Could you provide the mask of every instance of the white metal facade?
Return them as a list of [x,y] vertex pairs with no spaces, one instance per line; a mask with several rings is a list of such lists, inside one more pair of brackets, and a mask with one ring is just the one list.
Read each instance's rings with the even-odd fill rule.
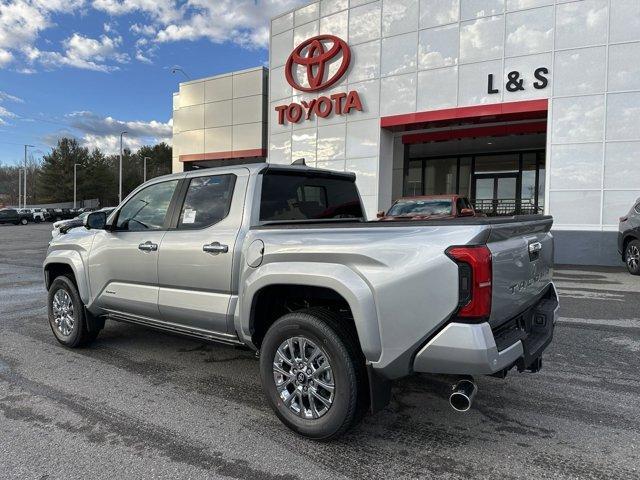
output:
[[[545,209],[555,217],[555,230],[615,231],[618,220],[640,195],[640,177],[637,173],[640,154],[640,2],[636,0],[377,0],[321,0],[275,18],[271,22],[269,120],[269,162],[286,163],[300,157],[321,168],[355,171],[369,216],[390,205],[393,181],[402,181],[398,161],[396,134],[380,129],[380,117],[448,108],[549,97]],[[363,102],[363,111],[278,125],[275,106],[317,96],[294,91],[285,80],[284,65],[294,46],[311,37],[324,33],[336,35],[348,42],[352,53],[351,66],[340,82],[321,94],[357,89]],[[506,91],[504,83],[509,71],[520,71],[527,89],[515,92]],[[549,68],[550,85],[541,91],[531,88],[535,68]],[[487,94],[487,74],[494,74],[501,93]]]

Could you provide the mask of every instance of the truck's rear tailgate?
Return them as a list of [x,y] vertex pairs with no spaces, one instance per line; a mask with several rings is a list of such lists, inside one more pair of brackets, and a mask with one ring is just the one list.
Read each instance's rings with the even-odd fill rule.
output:
[[496,327],[517,315],[540,299],[551,283],[553,259],[553,239],[550,231],[552,224],[552,217],[542,217],[528,221],[522,221],[492,225],[487,245],[492,254],[493,279],[491,315],[489,321],[492,327]]

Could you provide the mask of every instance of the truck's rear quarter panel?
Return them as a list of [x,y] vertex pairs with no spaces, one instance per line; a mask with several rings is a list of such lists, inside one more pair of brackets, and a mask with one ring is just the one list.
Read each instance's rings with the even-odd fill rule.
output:
[[[264,260],[257,269],[245,268],[240,288],[250,288],[251,283],[261,275],[260,270],[279,263],[286,266],[292,277],[310,281],[313,277],[312,265],[334,265],[337,271],[339,266],[345,266],[357,274],[369,287],[377,316],[362,323],[362,328],[376,329],[380,339],[381,349],[367,359],[381,368],[399,361],[398,375],[405,375],[415,348],[442,325],[456,308],[458,301],[458,267],[443,253],[450,244],[468,243],[483,233],[484,226],[413,225],[404,223],[385,227],[363,225],[357,228],[336,225],[332,228],[284,228],[252,229],[244,245],[250,245],[255,238],[264,241]],[[370,332],[359,332],[360,337],[368,337]],[[301,268],[305,268],[304,275],[297,275]]]

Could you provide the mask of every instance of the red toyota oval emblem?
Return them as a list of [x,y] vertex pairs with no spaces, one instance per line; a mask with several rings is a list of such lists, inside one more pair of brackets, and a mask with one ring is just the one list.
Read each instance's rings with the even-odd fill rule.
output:
[[[285,68],[285,75],[288,83],[297,90],[305,92],[312,92],[322,90],[334,84],[343,76],[350,64],[351,52],[346,42],[336,36],[325,34],[308,39],[297,46],[288,58]],[[303,67],[306,71],[308,86],[301,85],[295,80],[293,68]],[[330,77],[325,79],[328,72],[327,63],[342,54],[341,62],[337,71]]]

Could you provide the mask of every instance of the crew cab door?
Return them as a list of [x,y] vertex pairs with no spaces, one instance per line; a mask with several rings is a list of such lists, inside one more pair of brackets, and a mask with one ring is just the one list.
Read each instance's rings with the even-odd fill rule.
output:
[[232,332],[232,322],[228,321],[230,299],[233,293],[233,271],[237,237],[242,224],[248,173],[236,168],[228,173],[217,169],[215,175],[204,172],[198,176],[185,179],[179,203],[176,208],[172,227],[163,238],[159,252],[159,308],[163,321],[189,328],[225,334]]
[[95,306],[111,312],[145,317],[158,320],[159,316],[158,303],[158,250],[166,231],[180,180],[172,180],[153,184],[141,190],[129,199],[116,213],[112,230],[98,231],[95,235],[88,262],[91,293],[95,298]]

